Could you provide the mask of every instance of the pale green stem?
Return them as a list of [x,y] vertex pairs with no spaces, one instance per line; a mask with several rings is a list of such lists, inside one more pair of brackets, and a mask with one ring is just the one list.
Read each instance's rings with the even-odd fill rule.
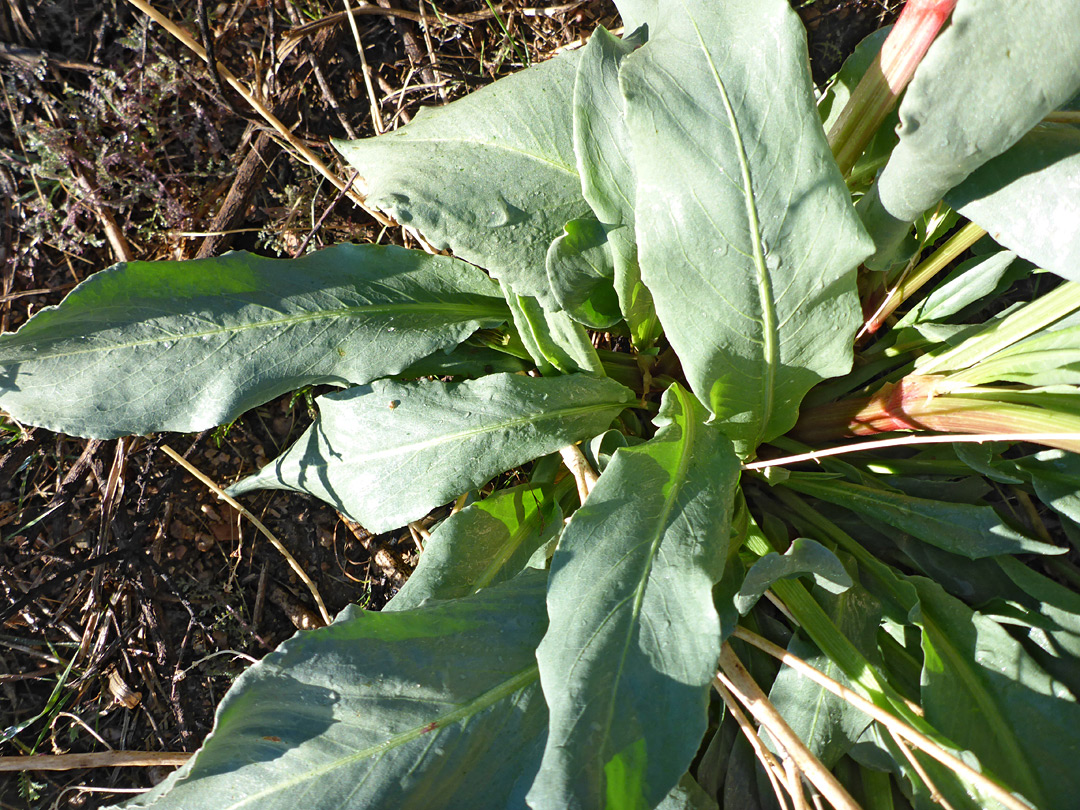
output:
[[866,321],[860,333],[875,333],[881,326],[887,317],[956,258],[986,234],[986,231],[974,223],[968,223],[951,237],[929,257],[899,281],[886,295],[884,300],[872,316]]

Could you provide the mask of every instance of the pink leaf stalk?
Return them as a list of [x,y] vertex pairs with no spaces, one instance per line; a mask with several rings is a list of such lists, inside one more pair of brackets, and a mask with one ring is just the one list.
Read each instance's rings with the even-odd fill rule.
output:
[[852,94],[828,135],[828,141],[843,174],[847,176],[871,139],[911,79],[917,67],[956,5],[956,0],[909,0],[878,54]]

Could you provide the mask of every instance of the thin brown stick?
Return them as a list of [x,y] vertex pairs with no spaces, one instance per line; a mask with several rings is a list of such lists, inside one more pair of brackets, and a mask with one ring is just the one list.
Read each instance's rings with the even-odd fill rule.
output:
[[1019,800],[999,785],[945,750],[935,742],[903,721],[882,709],[808,664],[807,662],[755,633],[742,627],[736,627],[734,635],[786,664],[816,683],[856,707],[924,753],[930,756],[971,782],[1011,810],[1031,810],[1030,806]]
[[917,774],[929,789],[931,794],[930,799],[947,810],[954,810],[951,804],[946,800],[923,767],[918,761],[908,744],[893,731],[889,729],[889,734]]
[[787,779],[788,791],[792,797],[795,808],[795,810],[809,810],[803,790],[802,784],[801,773],[793,758],[787,757],[783,762]]
[[907,436],[856,443],[799,454],[749,463],[741,465],[743,471],[756,470],[815,460],[826,457],[891,447],[923,444],[958,443],[982,443],[992,441],[1034,441],[1057,440],[1080,440],[1080,434],[1067,432],[1031,433],[956,434],[925,436]]
[[756,719],[788,753],[808,779],[837,810],[862,810],[837,779],[807,748],[786,722],[745,668],[728,643],[724,643],[719,661],[721,672],[716,676],[739,700]]
[[778,777],[783,776],[784,772],[773,754],[765,748],[756,730],[745,715],[734,696],[719,679],[714,679],[713,686],[720,696],[763,767],[782,810],[788,810],[788,805],[784,795],[784,790]]
[[[328,216],[346,194],[346,190],[340,190],[332,201],[325,209],[317,222],[294,253],[294,257],[302,256],[311,240],[320,229]],[[359,175],[359,170],[354,170],[349,179],[346,189],[350,188]]]
[[290,566],[307,587],[316,602],[322,618],[327,625],[331,624],[331,618],[316,585],[307,573],[276,536],[246,508],[228,494],[212,480],[167,445],[162,445],[161,449],[189,473],[213,491],[216,495],[242,514],[269,540],[288,562]]
[[346,14],[361,63],[363,77],[368,97],[373,127],[377,135],[382,135],[385,131],[382,118],[371,77],[372,73],[366,58],[362,40],[350,5],[349,0],[343,0],[347,14]]
[[184,764],[192,757],[191,753],[179,752],[109,751],[111,752],[53,755],[10,756],[0,757],[0,772],[55,771],[95,768],[165,766],[179,766]]

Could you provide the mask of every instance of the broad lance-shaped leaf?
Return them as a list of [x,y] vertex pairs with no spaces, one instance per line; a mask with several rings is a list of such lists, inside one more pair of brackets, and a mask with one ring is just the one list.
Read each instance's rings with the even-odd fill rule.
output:
[[535,296],[549,308],[558,308],[548,287],[545,260],[548,249],[569,221],[590,215],[590,208],[582,197],[571,135],[571,105],[578,55],[572,51],[501,80],[441,108],[426,108],[408,125],[377,138],[335,143],[336,147],[362,177],[368,205],[387,212],[404,224],[414,227],[438,248],[450,248],[456,256],[486,268],[521,295]]
[[1066,549],[1032,539],[1006,524],[991,506],[957,503],[913,497],[893,491],[849,483],[810,473],[795,473],[783,482],[783,486],[884,522],[925,542],[942,549],[972,559],[1012,553],[1061,554]]
[[920,603],[912,618],[923,627],[924,662],[921,701],[928,722],[959,745],[974,752],[985,767],[1040,808],[1070,808],[1080,793],[1080,710],[1073,694],[1046,674],[1003,627],[948,595],[930,579],[910,578],[918,590]]
[[722,577],[731,539],[730,522],[739,467],[731,443],[716,427],[705,424],[707,413],[691,394],[675,385],[666,392],[657,421],[660,431],[646,444],[618,450],[588,498],[567,525],[551,564],[548,598],[550,628],[537,652],[544,692],[552,717],[542,766],[528,798],[534,810],[588,808],[631,810],[654,807],[686,772],[706,729],[708,692],[723,638],[733,627],[721,627],[712,598],[713,585]]
[[[980,166],[1012,146],[1039,121],[1080,89],[1080,49],[1075,48],[1074,32],[1080,29],[1080,5],[1070,0],[1047,0],[1035,3],[1005,2],[998,0],[959,0],[949,25],[941,32],[920,64],[900,106],[900,140],[870,193],[860,203],[860,210],[877,246],[872,262],[875,267],[887,266],[915,218],[938,202]],[[1026,257],[1025,251],[1011,239],[1002,243]],[[1035,226],[1052,228],[1060,223],[1040,221]],[[1016,218],[1016,211],[1011,208],[1006,216]],[[1028,241],[1042,241],[1041,234]]]
[[429,354],[456,346],[478,328],[498,326],[510,316],[497,286],[478,269],[458,260],[394,247],[342,245],[295,259],[279,260],[238,253],[192,262],[131,262],[94,275],[74,289],[59,306],[41,311],[16,333],[0,336],[0,406],[19,421],[70,434],[104,438],[161,431],[195,431],[230,422],[246,410],[296,388],[314,383],[357,384],[397,373]]
[[[678,0],[669,4],[647,43],[624,59],[621,76],[637,172],[636,219],[642,276],[654,297],[657,312],[692,387],[744,454],[793,426],[804,393],[821,379],[846,372],[851,366],[851,342],[860,319],[854,270],[871,247],[850,204],[850,197],[829,150],[815,107],[803,26],[785,0],[736,0],[720,3],[703,0]],[[784,103],[777,102],[775,87],[784,87]]]
[[374,533],[398,528],[471,489],[479,488],[496,474],[604,431],[619,412],[635,401],[633,392],[609,379],[583,375],[535,378],[510,374],[499,374],[460,383],[429,381],[399,383],[382,380],[318,398],[320,417],[291,448],[261,471],[228,488],[232,496],[260,488],[292,489],[319,497]]
[[1003,154],[988,162],[945,196],[946,201],[962,214],[992,234],[997,242],[1014,250],[1028,260],[1069,280],[1080,281],[1080,230],[1076,226],[1080,213],[1077,202],[1080,197],[1080,129],[1059,126],[1041,126],[1035,128]]
[[[782,667],[769,690],[769,699],[796,733],[827,768],[832,768],[851,747],[871,722],[870,718],[848,703],[789,667]],[[863,588],[857,585],[837,596],[826,598],[825,606],[834,624],[868,659],[877,663],[880,659],[875,635],[879,632],[882,616],[881,604]],[[796,632],[787,646],[789,652],[806,660],[813,666],[849,688],[854,687],[837,664],[810,642],[801,632]]]
[[625,102],[619,87],[619,71],[623,58],[641,45],[645,38],[641,30],[620,40],[602,28],[598,28],[582,50],[575,84],[573,102],[573,126],[574,146],[583,194],[606,231],[606,240],[611,256],[615,292],[635,345],[650,345],[661,332],[650,293],[642,282],[637,249],[634,214],[636,178],[630,150],[631,141],[625,118]]
[[547,713],[539,686],[534,651],[545,629],[543,572],[530,572],[471,597],[400,612],[368,612],[349,606],[330,627],[299,634],[247,670],[234,684],[218,708],[214,730],[192,760],[164,782],[123,807],[161,810],[372,810],[436,810],[446,808],[521,808],[542,750]]
[[419,563],[405,584],[383,609],[402,610],[413,608],[430,599],[448,600],[469,595],[480,589],[515,576],[527,567],[533,553],[557,537],[563,526],[563,513],[557,500],[574,490],[573,476],[567,476],[552,487],[527,484],[498,491],[450,516],[434,530],[426,542]]

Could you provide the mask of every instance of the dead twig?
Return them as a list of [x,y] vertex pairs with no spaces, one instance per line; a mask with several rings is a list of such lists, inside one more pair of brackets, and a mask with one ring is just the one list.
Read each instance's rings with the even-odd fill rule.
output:
[[807,748],[786,722],[745,668],[727,642],[722,647],[720,662],[720,673],[715,677],[736,697],[779,744],[783,746],[805,776],[837,810],[861,810],[858,804],[834,776]]
[[184,764],[192,757],[190,753],[176,752],[108,751],[110,752],[50,755],[10,756],[0,757],[0,772],[57,771],[96,768],[166,766],[179,766]]

